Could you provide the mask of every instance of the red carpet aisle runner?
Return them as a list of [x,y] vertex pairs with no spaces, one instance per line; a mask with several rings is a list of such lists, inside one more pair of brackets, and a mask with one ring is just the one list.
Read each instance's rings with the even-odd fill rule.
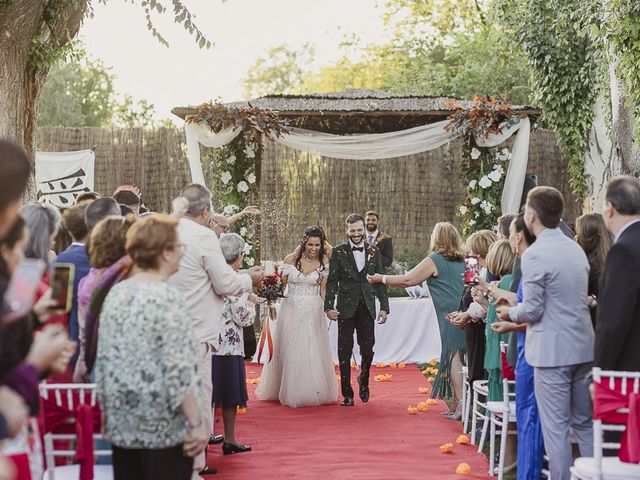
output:
[[[462,432],[461,423],[449,420],[439,414],[447,409],[443,401],[429,407],[429,411],[411,415],[407,413],[407,407],[426,400],[429,396],[419,393],[419,387],[430,385],[413,364],[401,369],[371,368],[371,401],[363,405],[357,397],[355,408],[333,405],[295,409],[281,406],[278,402],[266,402],[255,399],[256,385],[248,385],[250,401],[246,413],[239,415],[236,428],[238,441],[252,446],[253,452],[227,456],[223,456],[219,445],[209,447],[208,464],[217,468],[219,473],[207,479],[262,480],[316,479],[375,480],[457,479],[488,479],[488,460],[471,445],[459,445],[454,442]],[[252,364],[247,366],[247,379],[260,376],[261,366]],[[456,467],[463,461],[471,466],[470,475],[456,475]],[[393,379],[388,382],[373,382],[374,375],[391,373]],[[453,452],[449,454],[440,453],[439,445],[453,443]],[[216,434],[223,434],[222,422],[217,411],[216,420]],[[352,379],[355,386],[358,371],[352,370]]]

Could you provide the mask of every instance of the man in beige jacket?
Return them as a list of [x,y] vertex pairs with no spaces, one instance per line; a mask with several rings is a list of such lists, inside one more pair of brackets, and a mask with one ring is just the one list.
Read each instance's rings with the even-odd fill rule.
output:
[[[185,253],[180,262],[180,270],[168,279],[172,285],[183,293],[192,322],[199,349],[199,372],[201,385],[201,402],[203,421],[208,422],[209,431],[213,432],[211,360],[213,350],[218,350],[221,317],[224,296],[238,296],[250,290],[259,283],[263,275],[263,268],[257,267],[236,273],[224,259],[217,236],[208,226],[212,215],[211,193],[204,185],[192,184],[186,187],[181,194],[188,202],[188,209],[179,222],[178,231],[180,242],[185,245]],[[215,469],[206,467],[206,450],[194,460],[194,478],[200,478],[200,474],[215,473]]]

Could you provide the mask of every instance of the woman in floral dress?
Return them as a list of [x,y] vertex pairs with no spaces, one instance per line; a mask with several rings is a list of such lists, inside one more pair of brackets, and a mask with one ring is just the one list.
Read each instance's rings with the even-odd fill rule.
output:
[[[251,447],[238,443],[235,437],[235,423],[238,407],[246,407],[248,398],[246,386],[246,375],[244,363],[244,348],[242,328],[252,325],[255,319],[258,298],[252,294],[245,294],[240,297],[225,297],[222,315],[222,326],[219,337],[219,349],[213,354],[212,361],[213,403],[222,408],[225,440],[222,447],[224,455],[251,451]],[[220,246],[226,261],[236,272],[242,264],[245,241],[241,236],[234,233],[223,234],[220,240]]]

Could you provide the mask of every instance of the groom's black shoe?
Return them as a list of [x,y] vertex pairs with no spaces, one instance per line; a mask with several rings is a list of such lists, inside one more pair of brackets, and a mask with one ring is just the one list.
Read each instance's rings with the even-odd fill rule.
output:
[[346,406],[346,407],[355,405],[354,400],[352,397],[345,397],[342,403],[342,406]]
[[213,445],[222,444],[224,441],[224,436],[222,435],[210,435],[210,437],[208,443],[209,445]]
[[358,375],[359,395],[360,398],[363,403],[367,403],[369,399],[370,395],[370,391],[368,386],[367,384],[363,384],[363,380],[360,375],[359,377]]

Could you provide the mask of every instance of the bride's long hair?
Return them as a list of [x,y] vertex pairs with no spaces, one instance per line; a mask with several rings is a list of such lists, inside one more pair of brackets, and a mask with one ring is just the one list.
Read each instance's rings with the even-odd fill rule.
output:
[[301,259],[304,253],[306,244],[309,238],[320,238],[320,249],[318,253],[318,259],[320,263],[320,267],[319,271],[323,271],[325,268],[324,263],[324,259],[326,255],[326,236],[324,231],[321,226],[314,225],[306,228],[303,235],[295,260],[295,267],[302,272]]

